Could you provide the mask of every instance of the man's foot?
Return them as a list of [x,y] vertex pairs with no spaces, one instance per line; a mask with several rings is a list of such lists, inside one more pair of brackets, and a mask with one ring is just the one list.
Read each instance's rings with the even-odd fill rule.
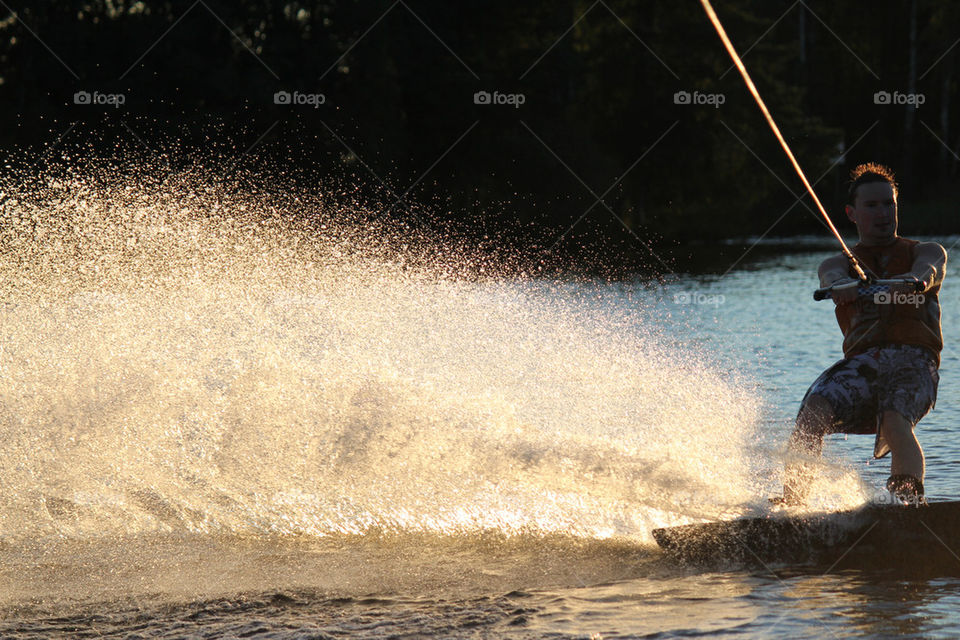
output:
[[791,507],[802,506],[802,503],[795,503],[788,501],[786,497],[781,496],[769,497],[768,500],[772,505],[780,507]]
[[903,474],[891,475],[887,481],[886,488],[889,491],[894,502],[902,504],[906,506],[925,506],[927,503],[924,497],[924,489],[922,481],[913,475]]
[[806,505],[806,496],[801,495],[796,492],[791,490],[787,487],[784,487],[784,496],[778,496],[769,498],[769,502],[775,506],[790,507],[801,507]]

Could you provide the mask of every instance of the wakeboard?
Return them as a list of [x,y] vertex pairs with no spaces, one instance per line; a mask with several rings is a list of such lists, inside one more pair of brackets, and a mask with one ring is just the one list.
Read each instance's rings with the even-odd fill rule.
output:
[[960,501],[943,501],[916,507],[888,504],[869,504],[855,510],[797,515],[774,513],[764,517],[743,518],[731,521],[695,524],[656,529],[652,533],[658,545],[672,557],[686,563],[702,565],[733,564],[761,565],[829,562],[837,568],[917,566],[917,561],[928,567],[944,569],[949,575],[960,575]]

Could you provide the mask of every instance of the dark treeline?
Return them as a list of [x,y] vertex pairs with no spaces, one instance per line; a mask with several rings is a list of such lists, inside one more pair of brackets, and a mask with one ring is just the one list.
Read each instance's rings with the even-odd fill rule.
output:
[[[0,15],[0,143],[10,158],[117,154],[120,147],[140,147],[171,163],[200,150],[249,166],[264,163],[333,176],[404,214],[415,205],[486,231],[529,225],[551,229],[544,242],[573,226],[564,243],[602,235],[629,244],[764,234],[823,233],[802,188],[696,0],[640,0],[551,2],[406,0],[401,2],[217,0],[200,1],[61,0],[46,2],[9,2],[15,14]],[[841,219],[845,176],[855,163],[872,159],[895,167],[903,183],[904,233],[958,231],[953,209],[960,145],[960,105],[955,77],[960,3],[940,1],[716,0],[716,8],[788,141],[835,219]]]

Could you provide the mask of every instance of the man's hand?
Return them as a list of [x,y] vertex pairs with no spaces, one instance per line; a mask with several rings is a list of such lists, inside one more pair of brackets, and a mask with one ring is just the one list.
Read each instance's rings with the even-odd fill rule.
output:
[[849,304],[855,301],[859,294],[858,288],[861,283],[859,280],[851,278],[844,278],[835,282],[831,286],[831,297],[836,305],[842,305]]
[[926,291],[928,287],[927,283],[920,280],[912,273],[894,275],[891,279],[901,279],[905,281],[904,283],[892,285],[889,286],[890,292],[897,295],[906,295]]

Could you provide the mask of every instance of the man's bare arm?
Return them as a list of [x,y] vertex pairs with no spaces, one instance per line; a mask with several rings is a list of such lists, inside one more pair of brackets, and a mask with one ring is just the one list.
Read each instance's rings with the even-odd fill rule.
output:
[[917,245],[916,255],[910,274],[926,284],[925,291],[941,284],[944,278],[947,260],[947,254],[945,250],[940,244],[933,242],[924,242]]
[[821,287],[829,287],[839,282],[846,280],[850,280],[848,259],[842,254],[838,254],[827,259],[822,262],[819,268],[818,273],[820,279]]
[[849,275],[849,265],[848,258],[842,253],[825,260],[820,266],[818,273],[822,287],[831,287],[840,286],[833,289],[832,298],[836,305],[844,305],[849,304],[856,300],[858,295],[857,280]]

